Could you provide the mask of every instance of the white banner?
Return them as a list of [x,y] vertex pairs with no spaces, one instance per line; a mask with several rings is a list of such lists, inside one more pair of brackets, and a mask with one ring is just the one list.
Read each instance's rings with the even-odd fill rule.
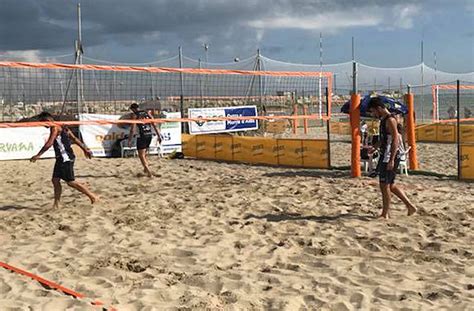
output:
[[[120,128],[116,125],[109,124],[111,125],[94,125],[80,126],[80,130],[83,141],[91,150],[94,157],[108,157],[112,155],[112,149],[114,144],[119,140],[123,140],[129,134],[130,130],[129,126],[127,126]],[[168,153],[172,152],[178,147],[181,152],[181,128],[179,122],[178,125],[179,131],[177,131],[175,123],[168,123],[171,125],[161,126],[163,127],[160,131],[162,135],[162,153]],[[117,120],[122,116],[118,115],[85,114],[80,114],[80,120]],[[158,146],[157,136],[153,136],[150,146]],[[157,154],[159,151],[154,148],[150,148],[150,154]],[[179,117],[179,112],[178,115],[174,115],[173,117]],[[166,116],[170,118],[172,116]]]
[[[83,142],[92,152],[94,157],[106,157],[111,156],[113,144],[119,139],[124,139],[129,132],[129,128],[120,128],[115,125],[109,124],[107,125],[85,125],[87,126],[80,125],[79,128]],[[117,120],[121,117],[117,115],[87,114],[79,114],[79,121],[106,120]]]
[[[162,123],[160,128],[161,136],[162,136],[161,151],[164,154],[175,152],[182,152],[181,122],[171,122],[169,123]],[[181,118],[181,112],[163,112],[166,118]]]
[[[0,160],[28,159],[37,154],[49,137],[51,129],[43,127],[26,127],[24,128],[0,128]],[[47,152],[43,154],[41,158],[50,158],[55,157],[53,146]]]
[[[245,131],[258,129],[258,124],[257,120],[227,120],[225,121],[213,121],[193,122],[189,122],[190,134],[204,134],[228,132]],[[234,117],[253,116],[257,116],[257,111],[256,106],[238,106],[234,107],[223,107],[201,108],[188,108],[188,116],[191,118],[200,118],[223,117]]]

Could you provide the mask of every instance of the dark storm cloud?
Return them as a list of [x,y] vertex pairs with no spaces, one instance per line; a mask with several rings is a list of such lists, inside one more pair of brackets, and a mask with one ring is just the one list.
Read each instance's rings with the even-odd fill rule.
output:
[[[198,35],[214,36],[225,40],[228,31],[252,31],[246,28],[248,22],[276,16],[305,16],[318,13],[335,11],[368,6],[392,6],[400,4],[418,3],[416,1],[400,0],[396,1],[368,0],[363,1],[333,0],[312,1],[308,0],[251,0],[229,1],[203,0],[182,1],[176,0],[100,0],[82,0],[83,29],[87,35],[86,40],[88,45],[101,44],[109,40],[117,40],[122,35],[134,35],[138,38],[142,38],[150,34],[168,32],[184,39],[194,38]],[[2,8],[0,12],[0,50],[11,50],[52,49],[70,47],[76,35],[76,7],[74,1],[54,0],[2,0]]]
[[[183,46],[187,55],[194,57],[203,57],[202,42],[211,43],[210,56],[220,55],[222,60],[232,59],[237,55],[244,56],[255,52],[256,48],[261,47],[270,53],[283,54],[292,46],[300,46],[300,42],[294,42],[295,32],[307,31],[328,33],[356,27],[376,28],[381,30],[397,28],[410,29],[420,14],[425,14],[434,8],[440,9],[448,4],[441,0],[238,0],[82,0],[83,40],[86,56],[133,62],[138,62],[156,59],[157,55],[175,55],[179,46]],[[77,33],[75,1],[53,0],[0,0],[0,54],[11,56],[22,51],[30,51],[23,55],[50,55],[72,52]],[[298,40],[305,40],[303,36],[318,36],[304,33]],[[463,5],[468,6],[470,1],[458,0]]]

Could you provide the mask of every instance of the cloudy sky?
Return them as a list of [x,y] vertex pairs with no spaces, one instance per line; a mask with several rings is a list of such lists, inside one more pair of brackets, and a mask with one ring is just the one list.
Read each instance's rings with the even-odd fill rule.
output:
[[[185,56],[204,59],[203,43],[209,43],[208,62],[230,62],[236,57],[245,58],[256,53],[258,47],[266,57],[290,62],[307,63],[319,63],[319,32],[323,33],[324,63],[339,63],[351,60],[351,36],[356,38],[356,59],[371,66],[394,67],[410,66],[420,62],[420,40],[424,40],[425,64],[433,65],[433,52],[437,51],[438,69],[451,72],[463,72],[474,71],[474,1],[470,0],[82,0],[84,56],[116,62],[142,63],[171,57],[177,54],[178,46],[182,46]],[[20,59],[30,61],[42,61],[44,57],[71,53],[77,33],[75,1],[53,0],[0,0],[0,59]],[[61,61],[69,61],[68,58],[55,58]]]

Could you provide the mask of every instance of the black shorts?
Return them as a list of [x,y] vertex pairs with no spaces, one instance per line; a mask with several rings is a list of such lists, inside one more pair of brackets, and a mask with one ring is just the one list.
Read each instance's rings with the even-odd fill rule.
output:
[[151,143],[152,137],[153,136],[147,136],[143,137],[138,137],[137,140],[137,150],[148,149]]
[[75,180],[74,171],[74,161],[61,162],[63,161],[61,160],[56,160],[54,167],[53,174],[53,178],[59,178],[67,182],[73,181]]
[[381,163],[377,166],[379,174],[379,182],[382,183],[389,184],[393,184],[395,181],[396,174],[399,164],[400,160],[396,159],[395,161],[393,170],[389,171],[388,172],[387,167],[388,163]]

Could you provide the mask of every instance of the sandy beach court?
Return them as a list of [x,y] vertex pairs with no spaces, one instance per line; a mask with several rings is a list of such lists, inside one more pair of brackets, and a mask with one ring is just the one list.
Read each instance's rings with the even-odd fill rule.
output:
[[[403,204],[395,199],[391,221],[374,220],[381,207],[377,179],[350,179],[347,171],[337,171],[279,168],[189,160],[168,160],[151,157],[151,167],[159,176],[151,180],[137,175],[142,170],[137,158],[77,160],[75,175],[101,197],[101,202],[92,208],[86,198],[63,184],[62,209],[51,209],[53,195],[50,180],[54,160],[42,160],[34,164],[24,161],[0,161],[0,241],[1,245],[0,260],[31,272],[122,310],[355,310],[432,309],[469,310],[474,304],[474,262],[473,251],[474,184],[442,178],[421,176],[399,177],[399,182],[419,209],[415,216],[407,217]],[[0,310],[94,310],[86,300],[76,300],[57,291],[48,289],[26,277],[0,269]]]

